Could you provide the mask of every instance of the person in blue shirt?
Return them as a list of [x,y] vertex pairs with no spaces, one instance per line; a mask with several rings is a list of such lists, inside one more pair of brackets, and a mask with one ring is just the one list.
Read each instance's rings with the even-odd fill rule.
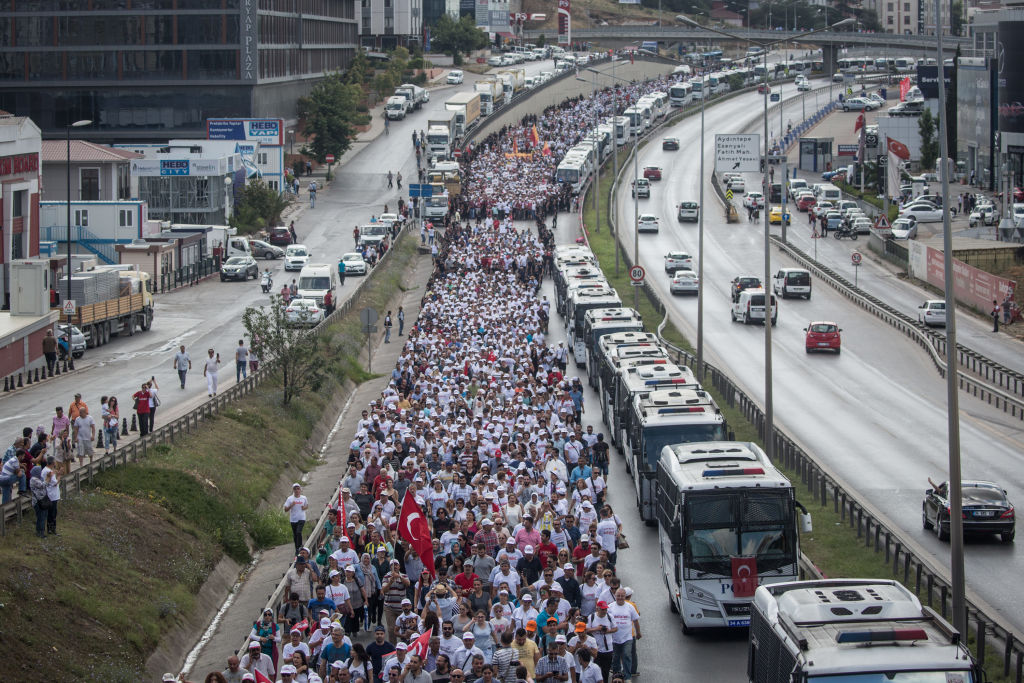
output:
[[323,609],[327,610],[331,614],[337,611],[337,607],[334,601],[325,597],[325,588],[323,584],[316,586],[315,593],[316,597],[308,602],[308,612],[313,619],[319,619],[319,611]]
[[582,458],[572,470],[569,477],[569,482],[571,486],[575,486],[576,481],[589,479],[591,475],[592,469]]

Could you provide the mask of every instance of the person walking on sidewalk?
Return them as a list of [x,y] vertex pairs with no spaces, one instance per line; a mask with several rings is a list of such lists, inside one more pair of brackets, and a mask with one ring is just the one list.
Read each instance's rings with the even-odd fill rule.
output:
[[999,321],[1001,313],[1001,308],[997,300],[993,300],[993,306],[990,314],[993,320],[993,332],[998,334],[999,328]]
[[46,331],[46,335],[42,341],[42,348],[46,363],[47,371],[48,375],[53,375],[58,356],[57,349],[57,341],[52,329]]
[[206,379],[208,388],[208,396],[215,396],[217,392],[217,374],[221,361],[218,353],[215,355],[214,349],[210,348],[208,351],[208,357],[204,365],[203,375]]
[[249,351],[245,345],[243,339],[239,339],[235,353],[236,359],[236,383],[247,377],[247,370]]
[[[394,187],[394,183],[393,182],[394,178],[393,173],[389,170],[387,174],[388,189],[392,189]],[[371,220],[371,222],[375,222],[373,221]]]
[[185,388],[186,378],[187,372],[191,370],[191,360],[189,354],[185,351],[185,347],[183,344],[179,346],[179,350],[176,354],[173,364],[178,374],[180,382],[180,387],[183,391]]
[[306,496],[302,494],[301,484],[295,483],[292,488],[292,494],[285,500],[284,509],[288,513],[293,534],[293,541],[295,545],[296,556],[302,547],[303,538],[302,533],[306,518],[306,512],[308,509],[308,500]]
[[384,323],[384,330],[385,334],[384,343],[390,343],[391,329],[393,325],[391,311],[389,310],[386,315]]
[[403,336],[404,330],[405,314],[402,306],[399,306],[397,313],[397,317],[399,326],[399,330],[398,332],[399,336]]
[[78,416],[74,421],[74,437],[77,444],[77,453],[80,466],[83,466],[87,455],[91,463],[94,456],[94,444],[96,440],[96,426],[94,418],[89,415],[88,409],[83,407]]
[[159,388],[154,375],[147,383],[147,390],[149,393],[149,432],[153,433],[155,421],[155,416],[157,408],[160,404],[159,393]]
[[46,457],[46,464],[41,473],[41,477],[45,487],[47,499],[50,501],[47,509],[47,518],[46,522],[47,532],[51,535],[58,535],[56,527],[57,517],[57,509],[60,496],[59,478],[56,472],[54,456],[50,455]]
[[134,401],[134,407],[138,422],[138,427],[141,437],[147,436],[149,432],[150,420],[149,414],[150,410],[150,398],[148,388],[148,383],[143,383],[139,391],[135,392],[132,397]]
[[397,185],[397,189],[400,190],[402,189],[402,175],[400,171],[399,171],[396,176]]
[[315,180],[310,182],[308,188],[311,208],[315,208],[316,199],[318,187]]

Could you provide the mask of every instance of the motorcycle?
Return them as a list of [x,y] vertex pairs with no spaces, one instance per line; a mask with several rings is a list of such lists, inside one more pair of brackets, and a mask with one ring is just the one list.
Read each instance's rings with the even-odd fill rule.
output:
[[844,237],[848,237],[852,240],[857,240],[858,236],[857,231],[851,226],[847,225],[843,225],[833,230],[833,235],[836,239],[840,239]]

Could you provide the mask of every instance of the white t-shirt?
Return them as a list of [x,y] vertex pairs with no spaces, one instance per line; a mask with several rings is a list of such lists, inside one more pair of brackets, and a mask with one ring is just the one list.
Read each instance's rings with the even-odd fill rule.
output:
[[92,431],[95,426],[95,422],[91,414],[83,417],[79,417],[75,419],[75,426],[78,430],[77,434],[80,441],[91,441],[92,435]]
[[340,571],[341,570],[348,566],[353,566],[359,563],[359,554],[350,548],[346,551],[340,548],[333,552],[331,556],[337,560]]
[[303,507],[308,505],[308,501],[305,495],[296,496],[290,495],[286,500],[284,507],[288,509],[290,521],[292,523],[306,520],[306,513]]
[[626,602],[621,606],[616,603],[611,603],[608,608],[608,614],[612,619],[617,629],[612,635],[612,643],[619,644],[625,643],[633,639],[632,628],[632,622],[639,619],[639,615],[633,606]]
[[610,554],[616,552],[616,542],[617,526],[613,519],[609,517],[598,523],[596,532],[602,548]]
[[339,585],[327,584],[326,587],[325,597],[333,600],[336,606],[342,605],[350,599],[350,593],[348,589],[343,583],[339,583]]
[[216,374],[218,370],[219,363],[216,357],[212,358],[208,357],[205,362],[205,372],[208,373]]

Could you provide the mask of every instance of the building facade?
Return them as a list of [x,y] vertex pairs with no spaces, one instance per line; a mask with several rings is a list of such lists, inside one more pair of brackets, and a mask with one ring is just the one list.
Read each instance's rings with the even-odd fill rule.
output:
[[358,46],[359,21],[355,0],[143,0],[0,0],[0,108],[34,119],[46,137],[63,136],[66,124],[83,118],[95,122],[87,137],[110,142],[205,136],[206,119],[227,117],[294,117],[297,98],[306,94],[318,78],[348,66]]
[[365,48],[376,51],[387,51],[399,46],[409,47],[422,44],[423,32],[423,0],[360,0],[360,27],[359,31],[360,43]]
[[919,14],[920,6],[919,0],[870,0],[864,3],[864,7],[875,11],[877,18],[885,32],[903,35],[914,35],[918,33],[920,20]]
[[9,308],[10,286],[10,264],[13,261],[39,257],[39,209],[41,178],[40,158],[41,140],[40,131],[33,121],[25,117],[0,114],[0,228],[0,271],[0,300],[5,308]]
[[[114,148],[81,140],[71,140],[70,145],[70,155],[71,199],[78,201],[103,201],[124,200],[130,198],[130,161],[142,156],[128,150]],[[68,144],[66,140],[43,140],[41,151],[43,200],[49,201],[66,201],[68,181]]]

